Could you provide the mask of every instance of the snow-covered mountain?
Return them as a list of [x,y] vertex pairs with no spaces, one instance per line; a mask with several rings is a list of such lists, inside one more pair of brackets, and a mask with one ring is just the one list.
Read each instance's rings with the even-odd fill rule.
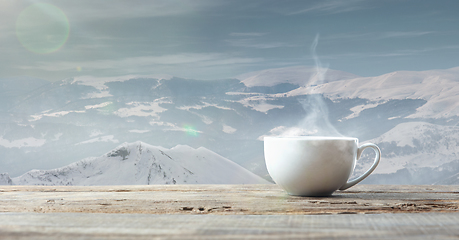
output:
[[12,181],[9,175],[10,174],[4,173],[0,173],[0,185],[12,185]]
[[[398,125],[380,137],[367,141],[376,143],[381,148],[383,160],[373,174],[365,182],[370,183],[411,184],[431,184],[448,180],[449,184],[459,184],[459,181],[453,179],[459,172],[459,128],[455,126],[444,126],[422,122],[406,122]],[[356,174],[360,174],[370,167],[373,161],[369,156],[360,163],[356,169]]]
[[[367,183],[399,183],[412,184],[457,183],[454,177],[459,168],[456,146],[459,118],[459,68],[424,71],[400,71],[373,77],[361,77],[328,68],[323,79],[318,76],[314,67],[299,66],[265,70],[242,75],[235,79],[204,81],[178,78],[166,75],[156,76],[125,76],[106,78],[88,77],[78,77],[47,84],[38,80],[33,84],[33,79],[14,79],[0,86],[0,92],[8,92],[8,97],[0,115],[0,172],[9,172],[12,180],[32,169],[51,169],[60,167],[90,156],[97,156],[112,149],[123,142],[134,142],[140,140],[156,146],[171,148],[179,144],[194,148],[205,147],[263,177],[269,179],[264,163],[263,150],[263,136],[281,135],[294,132],[304,134],[327,134],[321,131],[330,126],[342,135],[356,137],[362,142],[370,141],[380,145],[383,152],[383,158],[375,173],[367,179]],[[363,159],[357,166],[356,174],[364,170],[370,160]],[[317,125],[308,123],[311,117],[315,118]],[[20,91],[22,85],[29,86]]]
[[[300,86],[305,86],[311,82],[316,82],[314,76],[317,70],[314,68],[302,66],[294,66],[296,67],[291,67],[271,69],[264,70],[243,74],[236,77],[237,79],[241,80],[244,85],[248,87],[258,87],[262,86],[267,87],[272,87],[281,84],[290,84]],[[326,83],[331,82],[351,79],[358,78],[359,76],[349,73],[337,70],[329,69],[322,80],[321,79],[322,83]]]
[[345,81],[336,81],[322,84],[315,87],[315,91],[320,92],[334,99],[343,98],[358,98],[367,99],[372,102],[376,102],[385,101],[393,99],[421,99],[427,101],[424,105],[419,107],[416,112],[406,117],[413,119],[420,118],[447,118],[459,116],[459,103],[456,98],[459,94],[459,67],[443,70],[435,70],[415,72],[411,71],[402,71],[394,72],[375,77],[366,77],[356,78]]
[[164,184],[255,184],[268,182],[233,162],[203,147],[196,149],[183,145],[179,145],[170,149],[153,146],[139,141],[130,144],[125,143],[100,157],[87,158],[60,168],[49,170],[32,170],[18,177],[10,179],[7,174],[0,175],[0,184],[25,185],[82,185],[86,186],[97,185],[130,185],[134,184],[141,185]]

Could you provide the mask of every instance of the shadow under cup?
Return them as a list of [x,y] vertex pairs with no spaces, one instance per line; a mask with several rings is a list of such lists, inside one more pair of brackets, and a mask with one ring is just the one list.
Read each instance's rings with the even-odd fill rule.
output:
[[[355,185],[366,177],[375,169],[379,162],[380,156],[380,150],[375,144],[365,144],[359,147],[357,138],[337,137],[327,137],[309,136],[307,137],[264,137],[264,152],[267,169],[270,175],[274,181],[291,195],[308,196],[328,196],[338,189],[343,190]],[[349,182],[348,181],[354,169],[356,161],[360,156],[363,150],[368,147],[372,148],[376,154],[375,160],[372,167],[361,176]]]

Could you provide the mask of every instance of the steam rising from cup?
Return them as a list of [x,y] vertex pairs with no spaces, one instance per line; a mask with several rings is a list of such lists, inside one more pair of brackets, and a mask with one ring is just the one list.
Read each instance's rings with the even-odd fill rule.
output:
[[314,60],[315,64],[316,74],[312,76],[309,82],[309,85],[315,85],[323,83],[325,78],[325,75],[328,70],[328,65],[326,68],[322,67],[322,64],[319,59],[316,53],[316,49],[318,44],[319,36],[319,34],[317,34],[311,46],[311,50],[312,56]]
[[342,136],[330,122],[329,119],[329,113],[328,108],[321,93],[315,92],[312,87],[324,83],[324,81],[328,67],[323,67],[316,53],[316,49],[319,41],[319,34],[317,34],[311,46],[312,57],[314,58],[316,74],[312,75],[307,84],[303,87],[307,89],[307,94],[305,98],[299,100],[299,101],[306,113],[306,117],[298,123],[296,127],[285,129],[277,129],[277,131],[282,130],[280,136]]

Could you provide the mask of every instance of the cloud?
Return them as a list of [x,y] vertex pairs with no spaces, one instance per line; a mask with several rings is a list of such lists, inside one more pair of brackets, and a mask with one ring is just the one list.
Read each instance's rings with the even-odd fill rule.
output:
[[287,47],[296,47],[299,45],[288,44],[290,43],[276,42],[271,42],[263,43],[255,39],[228,39],[230,40],[225,40],[229,45],[237,47],[255,48],[264,49],[274,48]]
[[394,38],[404,38],[417,37],[435,33],[436,32],[428,31],[394,31],[390,32],[382,32],[360,33],[351,33],[335,34],[321,37],[322,40],[336,40],[340,41],[345,40],[352,40],[350,41],[359,40],[376,40]]
[[7,30],[9,35],[14,34],[14,28],[17,17],[21,12],[29,6],[35,3],[45,2],[55,6],[62,10],[72,24],[79,22],[90,22],[103,20],[108,21],[115,19],[137,19],[153,17],[176,16],[198,13],[210,12],[225,3],[221,1],[204,0],[194,1],[170,0],[142,0],[130,1],[120,0],[100,1],[86,0],[70,1],[50,0],[44,1],[30,0],[26,1],[14,0],[2,0],[0,3],[0,32],[1,30],[0,38],[4,38]]
[[230,33],[230,36],[239,37],[257,37],[266,35],[268,33],[254,32],[234,32]]
[[61,6],[64,10],[68,10],[70,16],[72,16],[76,19],[94,20],[98,19],[125,18],[141,18],[150,17],[175,16],[198,12],[209,10],[222,4],[218,1],[205,0],[195,1],[167,0],[139,0],[132,2],[133,1],[117,0],[104,1],[82,0],[77,1],[55,1],[56,5]]
[[35,65],[23,66],[17,67],[26,70],[31,70],[29,69],[54,72],[55,71],[60,71],[75,70],[77,66],[86,71],[91,70],[120,69],[126,71],[131,71],[135,72],[144,69],[165,66],[170,66],[175,68],[186,67],[191,67],[198,68],[225,65],[244,64],[262,62],[263,58],[246,58],[220,53],[183,53],[179,54],[175,54],[158,56],[142,56],[117,59],[106,59],[90,61],[68,61],[46,62],[39,62]]
[[435,33],[431,31],[409,31],[407,32],[389,32],[381,33],[381,38],[390,38],[407,37],[416,37],[425,35]]
[[349,53],[339,54],[325,55],[321,55],[322,60],[323,59],[337,59],[344,58],[351,59],[375,57],[392,57],[409,56],[413,56],[421,54],[430,52],[446,50],[459,49],[459,45],[449,45],[447,46],[435,47],[416,49],[406,49],[398,50],[390,52],[371,52]]
[[329,0],[325,1],[321,1],[309,7],[291,12],[287,15],[294,15],[314,12],[318,13],[329,14],[334,14],[359,10],[366,8],[366,6],[362,5],[363,0],[348,0],[344,1],[340,0]]
[[261,37],[266,35],[269,33],[253,32],[233,32],[229,35],[236,38],[224,40],[226,42],[231,46],[238,47],[254,48],[263,49],[275,48],[286,47],[298,47],[298,45],[295,45],[283,42],[264,42],[263,43],[264,39],[259,37]]

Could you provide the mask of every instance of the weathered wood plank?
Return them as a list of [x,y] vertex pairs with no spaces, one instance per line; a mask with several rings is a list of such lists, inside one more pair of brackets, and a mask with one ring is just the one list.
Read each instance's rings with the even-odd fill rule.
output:
[[63,212],[104,213],[114,213],[181,214],[212,214],[223,215],[242,214],[246,215],[261,214],[356,214],[389,213],[450,212],[459,212],[459,186],[408,186],[386,185],[359,185],[345,191],[339,191],[330,197],[314,198],[289,196],[276,185],[177,185],[173,186],[153,185],[151,186],[99,186],[91,187],[75,186],[71,187],[57,186],[48,187],[44,186],[0,186],[0,212],[38,212],[42,213]]
[[187,215],[114,214],[62,213],[47,213],[43,214],[31,213],[0,213],[0,239],[136,239],[305,239],[309,238],[316,239],[457,239],[459,235],[459,213],[421,213],[399,214],[341,215]]

